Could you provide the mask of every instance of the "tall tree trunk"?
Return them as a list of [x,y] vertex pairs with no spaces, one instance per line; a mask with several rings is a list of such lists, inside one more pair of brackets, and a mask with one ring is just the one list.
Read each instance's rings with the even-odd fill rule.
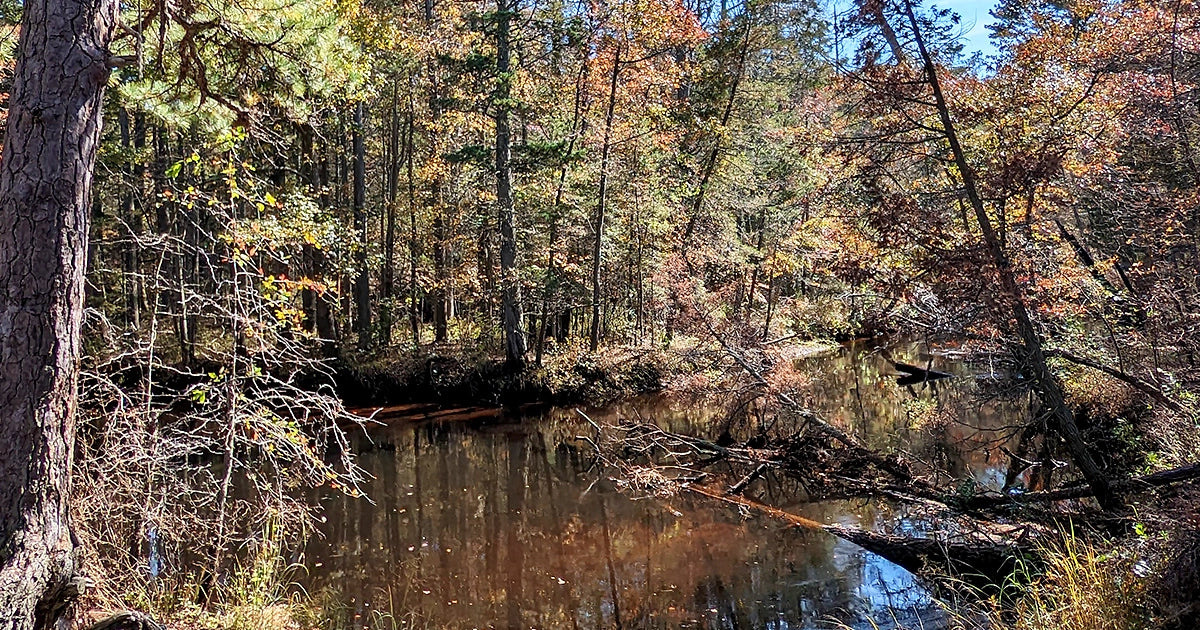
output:
[[367,349],[371,343],[371,334],[370,289],[366,250],[368,244],[367,229],[367,218],[365,204],[365,148],[364,144],[365,122],[365,103],[359,102],[355,109],[352,133],[353,169],[353,213],[359,248],[356,255],[357,274],[354,285],[354,292],[356,305],[355,322],[358,335],[358,345],[360,349]]
[[[546,261],[547,265],[542,294],[540,328],[537,333],[535,362],[538,367],[542,365],[547,328],[551,310],[551,303],[554,302],[555,315],[557,318],[557,289],[555,256],[558,237],[558,226],[570,163],[564,161],[560,169],[550,221]],[[582,59],[576,81],[572,121],[570,131],[571,135],[567,148],[566,154],[571,156],[586,124],[582,119],[584,104],[584,92],[589,66],[586,59]]]
[[907,57],[897,35],[884,15],[884,0],[864,0],[860,6],[860,14],[865,17],[867,22],[875,24],[880,30],[896,63],[901,64],[907,62]]
[[[135,214],[141,194],[142,176],[142,168],[137,164],[130,164],[125,172],[127,190],[122,203],[121,218],[128,232],[129,241],[122,250],[122,274],[124,286],[124,303],[127,328],[137,330],[140,326],[141,284],[139,278],[140,249],[138,243],[138,238],[140,234],[139,221]],[[128,110],[122,107],[118,112],[122,148],[128,151],[133,147],[140,149],[144,148],[145,141],[144,122],[140,117],[136,122],[131,120]]]
[[88,226],[93,168],[101,130],[103,93],[109,73],[107,50],[117,22],[118,4],[115,0],[26,0],[0,171],[0,436],[0,618],[0,630],[42,629],[56,626],[74,589],[78,569],[68,512]]
[[[327,287],[315,295],[314,312],[315,327],[321,343],[323,355],[327,357],[337,356],[338,348],[338,332],[334,309],[336,297],[333,290],[333,283],[327,275],[328,271],[325,250],[321,248],[312,248],[312,277]],[[335,195],[329,183],[336,177],[336,160],[332,151],[336,151],[332,143],[326,142],[319,146],[321,156],[316,167],[314,186],[321,204],[328,208],[335,203]],[[331,174],[331,166],[335,172]]]
[[509,0],[497,0],[497,24],[496,33],[498,82],[495,104],[495,155],[501,278],[500,287],[502,298],[502,325],[505,337],[505,360],[511,367],[524,368],[527,347],[522,321],[520,282],[517,267],[517,247],[514,225],[515,212],[512,185],[510,122],[510,95],[512,75],[511,65],[510,34],[511,19],[514,9]]
[[447,238],[446,223],[442,214],[443,208],[439,202],[434,209],[435,214],[432,225],[433,235],[433,257],[435,276],[435,284],[431,294],[433,305],[435,343],[445,343],[448,338],[448,324],[449,316],[447,282],[447,249],[446,242]]
[[1011,306],[1018,333],[1022,341],[1025,369],[1029,370],[1042,400],[1050,413],[1056,431],[1064,441],[1073,459],[1103,508],[1111,510],[1121,507],[1121,500],[1112,492],[1110,482],[1089,451],[1075,420],[1074,414],[1065,401],[1060,384],[1050,370],[1044,353],[1042,339],[1033,322],[1025,303],[1010,260],[989,218],[977,185],[974,171],[968,161],[961,145],[937,74],[936,67],[924,41],[910,1],[905,0],[904,6],[934,99],[939,118],[963,184],[964,192],[973,210],[987,249],[997,270],[1002,289]]
[[[433,239],[434,286],[431,293],[434,315],[435,343],[445,343],[448,338],[448,321],[452,317],[448,267],[449,260],[449,242],[444,194],[444,186],[439,168],[430,180],[430,203],[433,209],[432,233]],[[429,101],[431,119],[435,128],[440,123],[442,116],[442,90],[436,61],[430,60],[429,69],[431,87]],[[430,134],[430,154],[435,161],[440,154],[441,146],[437,134]],[[427,20],[432,20],[432,1],[427,6]]]
[[398,107],[398,84],[394,78],[391,102],[391,117],[389,143],[389,155],[386,183],[386,219],[384,227],[384,260],[381,272],[380,303],[380,342],[385,346],[391,343],[393,316],[396,216],[396,208],[400,162],[399,154],[401,129]]
[[[182,234],[184,246],[184,253],[180,260],[179,284],[181,298],[180,309],[181,347],[183,351],[183,361],[185,365],[193,365],[196,361],[196,348],[198,335],[199,315],[195,309],[194,300],[190,300],[188,296],[202,292],[199,282],[200,271],[199,238],[201,206],[197,204],[179,204],[177,219],[182,218]],[[186,170],[186,175],[192,182],[198,179],[194,165],[190,165]],[[198,145],[198,140],[193,137],[193,146]],[[182,137],[179,148],[183,148]]]
[[[317,199],[320,191],[320,175],[316,157],[315,138],[315,131],[309,124],[297,125],[297,134],[299,138],[300,147],[299,151],[301,155],[299,168],[301,172],[307,166],[309,193],[313,199]],[[302,310],[304,314],[302,326],[305,331],[311,332],[315,330],[315,307],[318,296],[314,289],[306,286],[301,291]],[[306,243],[302,247],[301,261],[302,271],[305,276],[313,279],[317,279],[314,260],[314,246]]]
[[621,64],[621,45],[615,49],[611,73],[603,136],[598,197],[594,227],[595,232],[593,244],[592,277],[592,317],[590,333],[590,348],[594,353],[598,348],[601,332],[601,290],[602,246],[607,202],[608,172],[611,154],[611,140],[616,98]]
[[420,310],[417,274],[419,257],[418,252],[416,211],[416,190],[414,158],[415,110],[413,92],[410,85],[406,122],[405,157],[407,182],[407,200],[409,216],[409,234],[408,243],[409,265],[409,321],[415,347],[420,345]]

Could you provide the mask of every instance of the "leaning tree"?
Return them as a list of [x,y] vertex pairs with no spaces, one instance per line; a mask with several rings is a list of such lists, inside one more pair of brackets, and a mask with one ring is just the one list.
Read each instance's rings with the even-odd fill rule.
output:
[[0,630],[19,630],[54,627],[77,589],[78,568],[68,511],[88,225],[93,168],[101,130],[103,92],[111,70],[108,48],[118,21],[118,0],[25,0],[0,171]]

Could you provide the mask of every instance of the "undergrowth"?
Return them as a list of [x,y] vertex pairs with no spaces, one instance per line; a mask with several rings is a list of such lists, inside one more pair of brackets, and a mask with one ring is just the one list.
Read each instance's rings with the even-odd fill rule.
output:
[[278,519],[268,519],[263,531],[224,580],[213,584],[205,571],[185,573],[174,579],[148,578],[129,592],[109,595],[106,608],[116,604],[136,609],[168,627],[201,630],[284,630],[311,626],[301,622],[314,618],[314,601],[294,582],[304,568],[285,559],[287,537]]
[[1148,596],[1148,568],[1130,548],[1117,548],[1105,551],[1068,530],[1059,544],[1044,546],[1041,555],[1043,566],[1041,570],[1027,569],[1018,572],[1014,579],[1028,582],[1011,611],[1000,615],[1001,623],[1011,616],[1011,622],[1000,627],[1010,627],[1016,630],[1138,630],[1152,627]]
[[1137,526],[1134,536],[1113,543],[1088,539],[1068,525],[1058,541],[1041,545],[1036,560],[1020,562],[1011,578],[999,590],[986,593],[976,592],[974,605],[947,606],[953,627],[960,630],[993,629],[1032,630],[1182,630],[1196,628],[1197,611],[1195,603],[1200,537],[1156,535]]

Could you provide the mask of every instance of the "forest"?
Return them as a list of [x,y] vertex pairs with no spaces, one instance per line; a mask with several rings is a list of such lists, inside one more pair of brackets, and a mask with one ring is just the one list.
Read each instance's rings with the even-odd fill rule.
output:
[[[1200,148],[1200,5],[1192,0],[1000,0],[973,17],[921,0],[0,0],[0,630],[318,630],[429,628],[733,628],[1190,630],[1200,623]],[[987,45],[965,47],[987,10]]]

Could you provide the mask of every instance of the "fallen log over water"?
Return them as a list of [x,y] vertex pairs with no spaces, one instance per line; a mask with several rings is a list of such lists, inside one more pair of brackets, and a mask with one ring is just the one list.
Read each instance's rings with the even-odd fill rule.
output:
[[1034,550],[1031,544],[1019,544],[1013,541],[995,541],[982,536],[974,539],[958,540],[899,536],[827,524],[824,530],[857,545],[894,563],[915,574],[928,575],[931,571],[939,575],[951,575],[972,583],[985,584],[1001,584],[1012,575],[1022,558],[1032,557]]
[[1046,532],[1034,525],[1008,526],[959,516],[946,521],[953,526],[920,537],[881,533],[843,525],[825,524],[739,496],[729,495],[698,484],[683,484],[682,489],[713,499],[770,516],[805,529],[824,531],[859,546],[888,560],[915,574],[929,575],[952,575],[967,582],[1000,584],[1010,576],[1021,559],[1034,556],[1035,541]]

